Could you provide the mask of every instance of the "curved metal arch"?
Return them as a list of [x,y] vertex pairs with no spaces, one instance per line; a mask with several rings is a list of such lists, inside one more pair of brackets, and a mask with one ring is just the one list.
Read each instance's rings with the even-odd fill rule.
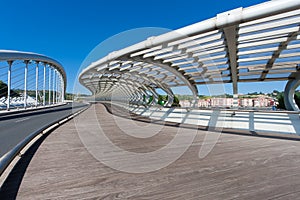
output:
[[[119,82],[116,84],[122,87],[124,91],[130,91],[128,92],[129,96],[129,102],[131,103],[138,104],[138,101],[134,100],[136,99],[138,100],[139,99],[137,95],[136,97],[136,92],[137,92],[141,89],[134,87],[136,86],[125,84],[127,83],[121,83]],[[132,87],[127,87],[130,86]]]
[[[111,86],[109,88],[105,88],[108,90],[102,91],[98,94],[101,95],[105,96],[105,98],[110,98],[112,93],[115,89],[121,89],[116,87],[121,86],[122,90],[127,94],[129,98],[136,98],[135,92],[139,92],[143,93],[143,90],[140,89],[141,85],[136,84],[138,83],[129,82],[123,79],[122,80],[117,82],[109,81],[105,81],[106,85],[107,84]],[[88,86],[92,85],[93,86],[95,85],[94,82],[100,82],[91,80],[87,79],[89,80],[86,80],[85,84]]]
[[135,92],[140,92],[144,94],[144,95],[148,95],[147,94],[143,88],[144,85],[140,84],[136,82],[130,81],[132,80],[121,79],[119,83],[126,84],[124,85],[129,85],[133,86],[133,87],[135,90]]
[[158,102],[158,97],[159,97],[158,93],[155,91],[156,90],[150,87],[146,87],[146,89],[152,93],[153,97],[153,102],[152,100],[151,105],[159,103]]
[[111,98],[112,97],[112,93],[116,93],[115,92],[120,90],[124,90],[124,91],[127,95],[130,102],[138,102],[143,100],[141,100],[142,98],[141,93],[144,94],[146,94],[142,89],[135,85],[127,82],[121,82],[121,81],[117,83],[114,83],[114,87],[112,88],[104,94]]
[[195,100],[197,99],[198,95],[198,90],[193,81],[192,80],[191,81],[189,76],[185,75],[179,71],[178,72],[178,67],[177,69],[171,66],[173,64],[171,63],[165,63],[161,60],[156,59],[148,57],[149,58],[143,58],[139,56],[134,56],[136,57],[127,58],[123,58],[127,60],[132,60],[141,62],[145,62],[151,64],[155,65],[153,66],[158,66],[165,70],[170,72],[183,81],[188,87],[191,91],[193,95]]
[[[119,91],[120,89],[121,88],[122,88],[121,91],[123,91],[123,92],[127,97],[127,99],[130,99],[132,96],[134,90],[130,89],[127,85],[127,87],[123,87],[125,86],[121,84],[115,84],[114,82],[113,87],[119,87],[113,90],[115,91]],[[106,91],[108,92],[104,92],[94,97],[97,99],[98,99],[98,96],[101,95],[100,98],[100,100],[103,95],[106,99],[107,100],[111,100],[112,98],[112,92],[110,91]]]
[[[163,88],[167,88],[168,86],[166,84],[162,83],[158,80],[154,78],[153,78],[147,74],[146,73],[133,71],[127,70],[123,70],[121,71],[117,69],[112,70],[108,71],[108,73],[114,73],[119,74],[117,73],[124,75],[122,74],[126,75],[126,74],[130,75],[130,77],[134,76],[135,77],[138,79],[142,79],[146,82],[149,82],[155,85],[163,86]],[[99,71],[101,72],[98,71],[98,73],[104,73],[105,74],[107,68],[105,68],[104,67],[103,72]],[[121,77],[123,78],[121,79],[129,79],[127,78]]]
[[132,82],[134,81],[130,80],[121,79],[120,82],[125,81],[126,84],[130,84],[135,86],[137,91],[137,92],[141,92],[137,94],[139,95],[142,100],[142,96],[140,96],[140,93],[143,93],[141,94],[148,96],[147,91],[146,93],[147,88],[146,86],[137,82]]
[[[106,68],[111,64],[109,70],[117,68],[130,68],[130,66],[122,67],[121,61],[128,63],[140,62],[151,65],[132,69],[132,71],[141,70],[140,72],[143,76],[147,76],[151,70],[159,74],[163,74],[166,70],[172,77],[173,81],[165,81],[166,74],[161,78],[156,77],[155,81],[167,84],[168,88],[184,85],[181,82],[188,86],[193,92],[195,98],[198,93],[196,85],[204,84],[225,83],[233,83],[234,94],[238,93],[238,82],[278,81],[289,80],[287,73],[293,73],[297,71],[296,65],[299,64],[300,49],[300,45],[292,42],[300,39],[299,33],[300,13],[300,4],[299,0],[287,0],[285,1],[271,1],[246,8],[240,8],[221,13],[215,17],[156,37],[151,37],[144,41],[120,50],[109,54],[105,57],[93,63],[81,72],[80,79],[96,70],[100,70]],[[204,63],[209,59],[201,57],[204,53],[212,55],[211,59],[214,63]],[[289,60],[283,61],[276,58],[284,58]],[[182,80],[179,83],[176,78]],[[218,69],[211,69],[215,66]],[[284,51],[292,49],[294,51]],[[202,69],[197,71],[194,69]]]
[[[174,94],[172,90],[166,85],[160,82],[154,81],[156,80],[148,76],[140,76],[140,78],[141,78],[148,81],[153,82],[151,83],[155,84],[164,91],[168,94],[169,98],[168,97],[168,102],[164,105],[168,106],[171,106],[173,102],[174,98]],[[158,94],[156,93],[154,89],[153,88],[150,92],[158,99]],[[139,73],[133,72],[128,72],[133,75],[137,75]],[[152,87],[147,86],[150,88]]]
[[294,79],[296,80],[291,80],[287,82],[284,93],[284,103],[287,110],[294,111],[299,111],[299,108],[295,101],[294,97],[295,91],[300,84],[300,79]]
[[144,41],[120,50],[112,52],[105,57],[93,63],[82,71],[81,75],[87,72],[91,69],[102,64],[115,60],[125,55],[151,48],[166,43],[186,38],[185,37],[220,29],[224,27],[233,25],[238,24],[242,22],[247,22],[266,17],[286,12],[293,10],[300,9],[300,2],[297,0],[288,0],[284,1],[272,1],[267,3],[261,4],[247,8],[241,9],[234,14],[236,15],[228,15],[227,18],[219,19],[221,18],[216,17],[200,22],[193,24],[183,28],[154,37],[151,37]]
[[56,60],[44,55],[30,52],[15,51],[9,50],[0,50],[0,60],[4,60],[14,62],[12,61],[19,60],[29,61],[31,60],[37,62],[41,62],[49,65],[55,69],[60,73],[63,78],[64,87],[64,91],[66,91],[67,82],[67,78],[66,73],[64,69],[61,64],[57,61]]
[[[174,96],[174,95],[171,89],[166,85],[143,73],[139,73],[135,71],[133,72],[128,71],[130,70],[123,70],[122,74],[129,74],[128,78],[125,78],[121,76],[119,78],[115,78],[121,80],[132,81],[133,84],[139,84],[138,87],[144,87],[142,86],[146,84],[142,84],[137,82],[133,82],[132,78],[133,76],[137,78],[137,79],[141,78],[140,79],[144,80],[144,82],[149,82],[156,85],[168,94],[169,97],[168,100],[165,105],[167,106],[171,106],[173,102]],[[103,73],[107,72],[110,74],[116,74],[121,73],[121,71],[117,69],[109,70],[111,71],[106,71],[107,68],[101,70],[104,72],[98,71],[98,73]],[[159,96],[152,91],[153,95],[158,97]],[[99,81],[96,77],[95,82],[99,82]],[[89,78],[89,79],[91,82],[93,78]],[[113,77],[112,75],[111,77],[115,79],[114,75]],[[83,81],[85,80],[89,80],[87,79],[83,79]],[[107,78],[108,80],[111,78]],[[151,88],[150,86],[147,87]]]

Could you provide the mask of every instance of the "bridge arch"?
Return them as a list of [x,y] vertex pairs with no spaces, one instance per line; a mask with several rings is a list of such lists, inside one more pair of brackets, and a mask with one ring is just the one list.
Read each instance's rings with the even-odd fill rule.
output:
[[[48,104],[54,104],[65,101],[64,100],[67,82],[65,70],[59,62],[47,56],[35,53],[27,52],[4,50],[0,50],[0,68],[1,72],[0,79],[3,84],[3,88],[1,88],[0,101],[2,108],[9,110],[16,107],[18,108],[22,107],[26,108],[30,106],[37,106],[41,105],[44,106]],[[18,94],[13,95],[14,91],[15,90],[19,91]],[[31,96],[28,95],[32,92]]]

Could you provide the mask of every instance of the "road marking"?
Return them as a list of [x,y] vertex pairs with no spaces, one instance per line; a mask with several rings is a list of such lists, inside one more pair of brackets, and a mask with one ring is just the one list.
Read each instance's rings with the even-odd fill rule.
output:
[[20,120],[15,121],[16,123],[28,120],[29,118],[30,120],[29,116],[28,118],[18,119]]

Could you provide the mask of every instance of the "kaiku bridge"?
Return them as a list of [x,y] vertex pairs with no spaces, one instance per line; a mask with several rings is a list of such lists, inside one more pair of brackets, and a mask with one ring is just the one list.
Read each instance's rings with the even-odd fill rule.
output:
[[240,8],[219,14],[215,17],[156,37],[151,37],[144,41],[131,46],[111,53],[107,56],[91,64],[80,75],[80,82],[85,86],[98,98],[109,99],[113,96],[122,100],[129,100],[141,105],[144,101],[143,96],[153,96],[153,102],[157,101],[156,89],[160,88],[169,96],[166,105],[171,106],[174,95],[171,88],[182,86],[187,86],[193,94],[195,102],[200,92],[196,85],[223,84],[232,84],[234,99],[238,97],[239,82],[284,81],[288,81],[285,90],[285,105],[288,110],[300,110],[293,99],[294,90],[300,85],[299,66],[300,47],[299,24],[300,20],[299,1],[274,1],[247,8]]
[[[1,104],[4,110],[0,117],[0,199],[167,199],[299,199],[300,183],[299,152],[300,128],[299,108],[294,99],[294,94],[300,84],[300,0],[275,0],[245,8],[239,8],[219,14],[215,17],[158,36],[150,37],[143,41],[113,52],[87,65],[79,75],[79,82],[91,92],[91,96],[79,99],[82,103],[66,104],[64,100],[66,85],[66,75],[61,64],[51,58],[39,54],[9,51],[0,51],[1,67]],[[285,84],[284,99],[286,110],[246,110],[238,106],[239,90],[244,82],[259,84],[266,81],[272,85],[272,81],[280,81]],[[204,84],[212,95],[225,94],[224,85],[232,86],[233,106],[229,108],[199,108],[197,102]],[[192,93],[191,107],[180,107],[174,90],[179,87],[184,87]],[[162,102],[161,92],[168,96]]]
[[[215,17],[156,37],[151,37],[144,41],[108,54],[107,56],[92,63],[83,70],[79,78],[80,83],[85,86],[93,93],[95,100],[110,100],[137,114],[141,114],[155,119],[213,127],[236,129],[241,129],[254,132],[266,132],[294,134],[299,133],[299,109],[294,98],[295,89],[300,85],[300,26],[300,16],[299,1],[273,1],[246,8],[240,8],[219,14]],[[272,85],[272,81],[285,81],[284,102],[287,110],[296,111],[287,113],[235,112],[238,108],[238,95],[239,83],[248,82],[268,82]],[[201,92],[197,86],[206,85],[213,96],[218,91],[225,96],[224,84],[231,84],[233,89],[233,106],[231,111],[227,110],[202,111],[196,108],[198,96]],[[174,94],[173,89],[180,86],[184,86],[191,91],[194,99],[190,108],[182,109],[174,107],[167,109],[157,108],[158,100],[158,89],[163,90],[167,95],[167,100],[163,106],[168,107],[173,106]],[[176,114],[181,112],[181,117]]]

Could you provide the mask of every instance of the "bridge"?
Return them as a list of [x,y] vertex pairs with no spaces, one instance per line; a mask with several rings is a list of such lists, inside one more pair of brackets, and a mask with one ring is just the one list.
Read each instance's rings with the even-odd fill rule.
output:
[[299,6],[297,1],[289,1],[285,3],[279,2],[266,3],[247,8],[240,8],[219,14],[214,18],[197,23],[156,37],[151,37],[144,41],[123,49],[111,53],[107,56],[93,63],[82,72],[79,79],[81,83],[97,96],[110,99],[113,92],[117,98],[119,92],[120,100],[128,99],[137,103],[142,103],[144,95],[149,96],[148,92],[154,97],[153,101],[157,101],[157,94],[155,90],[159,88],[165,91],[169,98],[166,105],[171,105],[174,97],[172,88],[184,85],[188,87],[196,100],[199,94],[197,85],[222,84],[232,84],[234,99],[238,99],[238,82],[283,81],[288,80],[285,91],[285,102],[287,110],[300,110],[293,100],[294,91],[300,85],[299,76]]
[[[66,74],[63,68],[59,62],[46,56],[34,53],[4,50],[0,50],[0,58],[1,64],[0,68],[1,72],[0,78],[3,88],[1,84],[0,101],[1,108],[9,110],[12,108],[18,108],[22,107],[26,109],[28,107],[34,106],[36,107],[42,105],[42,106],[54,104],[64,101],[64,94],[66,87]],[[21,92],[15,92],[11,90],[14,88]],[[30,91],[33,96],[27,95]]]
[[66,104],[64,101],[66,86],[66,74],[61,64],[57,61],[47,56],[29,52],[12,51],[4,50],[0,50],[0,79],[1,83],[0,94],[0,103],[1,107],[0,116],[0,136],[1,140],[0,145],[0,174],[2,175],[7,168],[15,158],[19,155],[21,151],[45,130],[62,120],[81,110],[85,106],[82,104]]
[[[294,99],[295,90],[300,86],[300,2],[296,0],[278,1],[267,2],[246,8],[239,8],[219,14],[215,17],[146,40],[113,52],[87,66],[79,75],[79,82],[91,92],[92,96],[85,99],[90,104],[76,103],[70,105],[64,103],[66,83],[66,75],[61,65],[56,61],[45,56],[32,53],[5,51],[0,51],[0,59],[7,64],[3,68],[5,78],[6,91],[2,101],[6,111],[0,116],[1,136],[6,142],[1,143],[0,174],[0,198],[9,199],[191,199],[298,199],[300,184],[299,177],[299,144],[300,137],[299,108]],[[237,105],[240,83],[247,82],[266,82],[281,81],[285,83],[284,102],[287,110],[279,111],[244,110]],[[234,101],[233,107],[204,109],[197,106],[198,97],[201,93],[200,85],[214,86],[217,90],[222,92],[224,84],[231,84]],[[190,107],[179,107],[175,102],[174,88],[183,86],[190,90],[193,100]],[[159,105],[159,89],[167,93],[167,101]],[[20,80],[13,77],[18,68],[13,65],[21,65],[22,76],[16,75]],[[18,101],[24,109],[12,109],[19,107]],[[22,88],[21,95],[14,94]],[[11,86],[21,82],[21,86]]]

